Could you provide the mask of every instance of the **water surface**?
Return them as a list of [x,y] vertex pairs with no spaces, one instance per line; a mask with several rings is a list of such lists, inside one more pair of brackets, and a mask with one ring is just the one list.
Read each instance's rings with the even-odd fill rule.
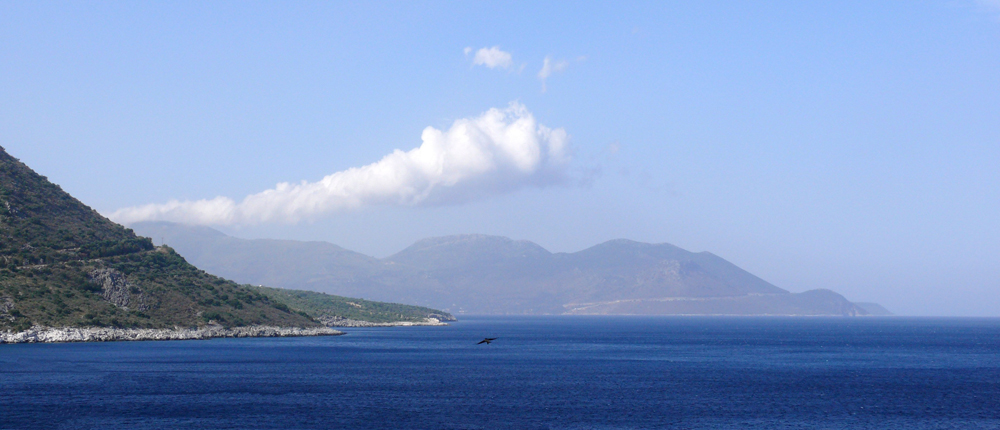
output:
[[[591,429],[670,428],[691,429],[765,428],[789,429],[1000,429],[1000,319],[868,318],[533,317],[466,317],[448,327],[346,329],[346,336],[301,338],[17,345],[0,345],[0,428],[242,428]],[[484,337],[499,337],[492,345],[474,345]]]

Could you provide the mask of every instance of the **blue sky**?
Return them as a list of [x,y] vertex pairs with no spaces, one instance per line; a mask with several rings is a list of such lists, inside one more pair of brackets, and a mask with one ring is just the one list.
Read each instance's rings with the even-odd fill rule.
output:
[[[148,218],[198,217],[235,236],[324,240],[374,256],[387,256],[424,237],[460,233],[487,233],[531,240],[553,251],[575,251],[614,238],[671,243],[693,251],[711,251],[788,291],[830,288],[853,300],[878,302],[901,314],[1000,316],[1000,32],[1000,3],[955,0],[935,2],[716,2],[600,4],[520,2],[343,4],[310,2],[0,3],[0,146],[105,215],[140,206]],[[192,205],[221,196],[223,217]],[[565,157],[551,155],[560,140],[542,131],[565,132]],[[513,148],[540,150],[541,158],[513,158]],[[442,157],[458,161],[442,172],[426,170]],[[507,132],[522,125],[535,134],[522,139]],[[494,163],[469,163],[469,148]],[[240,202],[271,189],[254,206]],[[162,208],[169,201],[181,202],[173,213]],[[339,188],[319,186],[330,175]],[[539,78],[547,57],[551,74]],[[303,198],[327,192],[318,203]],[[441,137],[424,141],[427,128]]]

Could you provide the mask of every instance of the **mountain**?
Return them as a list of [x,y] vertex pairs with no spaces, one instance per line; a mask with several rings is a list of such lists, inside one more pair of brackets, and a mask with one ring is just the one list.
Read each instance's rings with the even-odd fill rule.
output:
[[342,296],[359,297],[376,300],[426,305],[440,303],[445,294],[437,291],[438,283],[425,278],[420,270],[384,261],[345,249],[326,242],[259,239],[249,240],[230,237],[208,227],[188,226],[164,222],[143,222],[132,225],[141,235],[164,240],[196,264],[216,275],[242,283],[282,288],[326,292]]
[[364,297],[384,301],[401,301],[461,313],[498,314],[716,314],[739,315],[868,315],[867,311],[830,290],[816,290],[794,294],[767,282],[709,252],[693,253],[669,244],[651,244],[615,239],[575,253],[552,253],[535,243],[488,235],[461,235],[424,239],[385,259],[376,259],[324,242],[313,242],[237,239],[208,228],[161,222],[145,222],[130,226],[144,235],[162,238],[208,271],[246,283]]
[[292,327],[318,327],[318,323],[307,316],[292,312],[262,294],[197,269],[168,247],[155,248],[151,241],[105,218],[35,172],[0,148],[0,305],[0,331],[19,332],[34,326],[59,327],[86,327],[159,328],[204,326],[210,323],[227,327],[253,325]]
[[478,312],[497,313],[523,312],[530,313],[554,313],[575,312],[575,304],[670,297],[727,297],[751,294],[781,294],[786,292],[709,253],[695,254],[668,244],[654,245],[624,240],[610,241],[576,253],[553,254],[534,243],[484,235],[461,235],[422,240],[385,260],[423,270],[431,277],[452,288],[451,297],[460,297],[464,307]]
[[[150,239],[112,222],[77,200],[0,148],[0,343],[8,342],[198,338],[228,336],[335,334],[305,310],[292,308],[281,300],[279,293],[240,285],[196,268],[168,246],[155,247]],[[360,320],[370,316],[381,323],[399,315],[399,321],[412,321],[415,313],[448,315],[442,312],[392,304],[369,303],[368,309],[391,312],[348,313]],[[324,315],[344,318],[335,312],[336,305],[348,299],[340,297],[326,299]],[[199,230],[198,234],[208,234],[212,231]]]
[[895,315],[890,311],[877,303],[865,302],[855,302],[856,305],[866,310],[870,315],[875,316],[891,316]]

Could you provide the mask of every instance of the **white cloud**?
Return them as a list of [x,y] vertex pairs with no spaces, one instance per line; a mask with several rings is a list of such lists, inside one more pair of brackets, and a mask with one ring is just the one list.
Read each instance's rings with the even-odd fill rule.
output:
[[568,62],[563,60],[557,61],[553,61],[550,56],[546,56],[544,60],[542,69],[539,72],[537,76],[542,82],[542,91],[546,92],[546,80],[554,73],[560,72],[566,68],[569,64]]
[[471,52],[473,48],[469,47],[465,47],[463,51],[465,55],[467,55]]
[[491,69],[499,67],[509,69],[513,64],[512,56],[509,52],[501,51],[498,45],[490,48],[482,48],[477,51],[473,59],[473,65],[483,65]]
[[120,209],[109,216],[119,223],[160,220],[195,224],[240,225],[274,222],[293,223],[344,211],[374,206],[416,206],[455,203],[507,192],[524,187],[549,185],[567,180],[570,157],[568,134],[561,128],[552,129],[538,123],[525,106],[515,102],[505,109],[491,109],[477,117],[456,120],[447,131],[429,127],[423,130],[419,147],[406,151],[396,150],[374,163],[333,173],[316,182],[280,183],[274,188],[248,196],[238,203],[227,197],[190,201],[175,201]]

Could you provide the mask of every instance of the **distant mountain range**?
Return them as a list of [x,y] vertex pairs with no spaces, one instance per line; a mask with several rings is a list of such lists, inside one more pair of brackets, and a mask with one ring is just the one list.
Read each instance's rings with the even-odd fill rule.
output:
[[148,222],[131,225],[138,234],[164,240],[199,267],[211,273],[245,283],[313,291],[378,300],[411,303],[458,313],[491,314],[686,314],[709,315],[869,315],[885,311],[879,305],[858,306],[831,290],[815,290],[793,294],[769,283],[709,252],[693,253],[669,244],[652,244],[623,240],[609,241],[575,253],[553,253],[532,242],[485,235],[462,235],[423,239],[389,258],[377,259],[325,242],[234,238],[211,228],[162,222]]

